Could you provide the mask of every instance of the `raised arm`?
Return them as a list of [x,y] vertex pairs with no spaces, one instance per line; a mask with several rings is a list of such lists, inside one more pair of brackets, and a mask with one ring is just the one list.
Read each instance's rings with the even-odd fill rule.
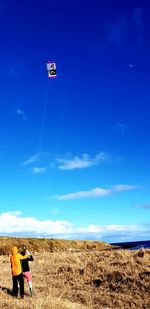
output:
[[27,259],[28,258],[28,254],[25,254],[24,256],[19,253],[19,258],[20,260]]
[[31,253],[27,250],[26,249],[26,254],[28,254],[28,259],[27,257],[28,261],[34,261],[34,259]]

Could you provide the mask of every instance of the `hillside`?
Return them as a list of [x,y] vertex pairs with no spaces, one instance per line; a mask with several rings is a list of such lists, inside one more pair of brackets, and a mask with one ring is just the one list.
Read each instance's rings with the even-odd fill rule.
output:
[[26,245],[29,250],[33,252],[58,252],[67,251],[65,250],[73,251],[96,250],[96,251],[109,249],[112,247],[108,244],[103,242],[94,241],[78,240],[66,240],[56,239],[50,238],[52,239],[44,238],[29,238],[9,237],[0,237],[0,255],[7,255],[11,253],[11,249],[14,245],[18,246],[19,249],[23,246],[21,245]]

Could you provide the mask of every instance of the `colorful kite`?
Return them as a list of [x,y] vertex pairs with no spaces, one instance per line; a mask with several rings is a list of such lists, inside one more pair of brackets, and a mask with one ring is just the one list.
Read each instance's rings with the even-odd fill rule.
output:
[[46,63],[47,73],[48,71],[48,76],[49,78],[53,78],[57,76],[56,69],[56,63],[51,61],[49,61]]

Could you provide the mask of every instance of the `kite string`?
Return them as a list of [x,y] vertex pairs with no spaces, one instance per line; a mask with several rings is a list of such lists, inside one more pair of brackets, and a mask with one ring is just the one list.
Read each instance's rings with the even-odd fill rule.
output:
[[57,139],[55,145],[55,155],[57,155],[57,154],[61,149],[61,145],[63,141],[62,137],[63,135],[64,125],[65,121],[66,107],[66,88],[64,84],[63,90],[61,92],[61,109],[59,106],[60,114],[60,119],[58,127],[57,135]]
[[41,128],[40,128],[39,143],[38,152],[40,153],[42,149],[42,145],[44,133],[45,126],[46,116],[47,107],[48,99],[48,83],[46,83],[46,87],[45,96],[43,109],[42,116]]

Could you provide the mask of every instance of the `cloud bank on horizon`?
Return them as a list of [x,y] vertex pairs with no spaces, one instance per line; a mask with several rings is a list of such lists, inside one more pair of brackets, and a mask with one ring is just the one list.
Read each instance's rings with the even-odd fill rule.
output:
[[12,212],[0,213],[0,234],[7,236],[42,237],[50,237],[68,239],[93,239],[101,241],[109,242],[118,242],[134,240],[139,240],[143,238],[147,239],[149,235],[150,231],[150,225],[148,224],[118,225],[110,225],[104,226],[91,224],[85,227],[81,226],[79,227],[72,224],[71,222],[58,220],[54,221],[49,219],[47,220],[39,220],[34,217],[24,217],[20,211],[16,211]]

